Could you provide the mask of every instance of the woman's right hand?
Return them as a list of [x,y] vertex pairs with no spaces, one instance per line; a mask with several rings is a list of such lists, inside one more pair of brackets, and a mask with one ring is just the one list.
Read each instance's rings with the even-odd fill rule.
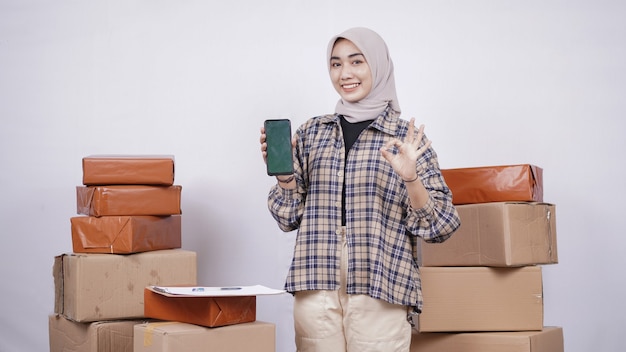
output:
[[[264,162],[267,164],[267,147],[265,129],[264,127],[261,127],[260,132],[260,139],[259,139],[261,147],[261,151]],[[277,176],[276,177],[277,182],[284,188],[290,188],[292,189],[296,187],[295,177],[291,176],[292,177],[282,178],[282,179]],[[294,135],[291,140],[292,148],[295,148],[297,141]]]
[[[267,164],[267,147],[265,129],[266,128],[262,127],[260,129],[260,140],[262,156],[265,163]],[[296,140],[295,136],[292,136],[291,142],[292,148],[296,147],[297,140]]]
[[260,140],[262,156],[265,164],[266,163],[267,165],[267,146],[266,139],[265,128],[263,127],[261,127],[260,132]]

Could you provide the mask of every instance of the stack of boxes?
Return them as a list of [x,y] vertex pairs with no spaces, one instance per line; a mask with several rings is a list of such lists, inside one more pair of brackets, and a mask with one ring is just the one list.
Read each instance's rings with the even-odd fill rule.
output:
[[453,202],[456,206],[461,220],[461,227],[450,239],[440,244],[423,243],[421,247],[422,282],[424,302],[423,312],[419,315],[417,328],[413,336],[411,351],[427,352],[436,351],[477,351],[555,352],[564,351],[562,327],[547,327],[543,325],[543,284],[541,265],[558,263],[556,236],[555,205],[543,202],[542,169],[531,164],[442,170],[442,174],[453,194]]
[[[76,188],[78,216],[70,218],[73,252],[55,257],[53,269],[55,288],[55,314],[49,316],[49,331],[50,351],[114,352],[191,350],[200,346],[222,346],[221,351],[244,351],[254,344],[260,344],[260,351],[274,351],[274,324],[254,321],[235,327],[223,327],[219,331],[180,322],[148,319],[145,313],[145,288],[149,286],[195,286],[197,282],[196,252],[181,249],[181,186],[174,185],[174,156],[100,156],[83,157],[83,185]],[[172,338],[177,341],[175,346],[170,346]]]

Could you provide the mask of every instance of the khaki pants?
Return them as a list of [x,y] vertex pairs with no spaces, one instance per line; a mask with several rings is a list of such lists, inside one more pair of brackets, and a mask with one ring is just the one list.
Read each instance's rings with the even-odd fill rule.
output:
[[339,291],[328,291],[322,290],[296,292],[294,303],[294,315],[297,352],[408,352],[410,348],[411,334],[411,326],[407,319],[407,307],[391,304],[381,300],[374,299],[366,295],[346,295],[345,283],[347,264],[347,247],[344,235],[342,236],[341,285]]

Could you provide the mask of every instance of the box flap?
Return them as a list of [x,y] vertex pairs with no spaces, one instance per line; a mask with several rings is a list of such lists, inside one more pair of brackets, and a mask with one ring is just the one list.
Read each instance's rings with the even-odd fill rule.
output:
[[59,255],[54,258],[53,271],[53,277],[55,289],[55,293],[54,310],[55,313],[62,314],[64,309],[64,303],[63,299],[64,295],[63,289],[64,287],[63,272],[63,259],[64,255]]
[[563,330],[561,327],[556,327],[552,326],[550,327],[545,327],[542,334],[538,334],[532,335],[530,343],[531,345],[531,351],[546,352],[560,352],[564,351],[564,347]]
[[129,216],[111,216],[98,218],[87,216],[75,217],[70,219],[75,233],[79,239],[83,248],[111,248],[113,244],[128,225],[131,219]]

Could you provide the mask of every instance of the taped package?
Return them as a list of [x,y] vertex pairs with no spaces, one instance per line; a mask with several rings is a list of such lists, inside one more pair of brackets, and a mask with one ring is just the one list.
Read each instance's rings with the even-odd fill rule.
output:
[[514,165],[490,166],[468,168],[442,169],[442,174],[453,195],[453,205],[495,202],[520,201],[543,202],[543,168],[528,164]]
[[493,266],[500,267],[545,264],[558,264],[556,224],[556,212],[555,205],[546,203],[516,202],[495,202],[493,203],[469,204],[456,206],[461,222],[461,226],[449,239],[442,243],[421,243],[421,260],[423,266]]
[[83,180],[83,185],[162,185],[166,186],[173,185],[174,181],[174,157],[170,155],[92,155],[82,158]]
[[181,248],[181,215],[172,215],[170,216],[104,216],[100,217],[84,216],[70,218],[73,249],[74,253],[107,253],[128,254],[156,250]]
[[181,195],[182,187],[178,185],[169,186],[123,185],[114,185],[110,186],[76,186],[77,202],[77,213],[82,215],[95,216],[151,215],[156,216],[160,216],[181,214]]

